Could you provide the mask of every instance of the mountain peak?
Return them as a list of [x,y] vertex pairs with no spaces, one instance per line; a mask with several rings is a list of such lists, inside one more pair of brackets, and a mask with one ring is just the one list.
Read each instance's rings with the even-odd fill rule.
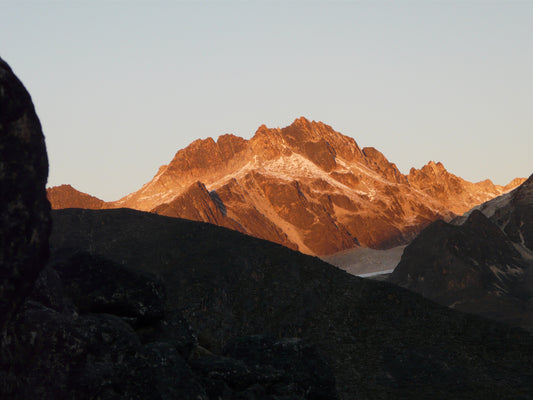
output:
[[446,169],[442,163],[440,161],[436,162],[432,160],[422,168],[424,169],[425,168],[430,169],[437,172],[442,172],[446,171]]
[[244,233],[274,241],[310,254],[327,254],[351,247],[355,244],[381,248],[401,244],[413,237],[414,233],[437,218],[451,218],[453,213],[460,214],[500,193],[497,188],[476,186],[447,172],[442,163],[431,161],[421,169],[412,171],[407,177],[377,149],[370,147],[361,149],[353,138],[336,131],[332,127],[321,122],[299,117],[290,125],[282,128],[269,128],[263,123],[250,140],[230,134],[195,141],[186,148],[178,151],[168,166],[161,169],[156,176],[139,190],[112,204],[113,207],[128,207],[205,221],[239,230]]
[[306,118],[302,116],[300,117],[295,119],[293,123],[289,126],[305,126],[321,124],[320,122],[311,121]]
[[102,200],[88,194],[79,191],[67,183],[62,185],[51,187],[47,189],[47,197],[53,209],[66,208],[98,209],[107,208],[107,204]]

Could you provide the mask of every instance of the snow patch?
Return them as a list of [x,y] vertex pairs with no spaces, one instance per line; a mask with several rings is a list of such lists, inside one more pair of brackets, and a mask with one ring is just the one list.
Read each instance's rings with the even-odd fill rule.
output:
[[404,245],[385,250],[378,250],[360,247],[339,252],[332,255],[320,257],[322,260],[340,268],[353,275],[364,277],[373,276],[382,274],[391,273],[400,261],[401,257],[406,246]]

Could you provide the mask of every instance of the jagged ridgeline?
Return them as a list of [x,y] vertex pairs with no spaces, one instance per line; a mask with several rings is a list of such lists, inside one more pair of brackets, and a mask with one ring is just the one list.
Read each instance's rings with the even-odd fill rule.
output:
[[[381,282],[366,281],[350,275],[315,258],[263,240],[209,224],[172,218],[129,209],[101,210],[54,210],[51,240],[52,256],[46,266],[49,215],[44,190],[43,168],[38,179],[27,178],[32,159],[41,167],[45,150],[39,126],[28,95],[6,64],[0,61],[0,149],[10,148],[1,158],[3,177],[18,177],[11,181],[1,181],[2,242],[0,264],[2,275],[2,305],[13,303],[3,318],[0,366],[0,398],[13,399],[279,399],[471,399],[475,398],[528,399],[533,391],[533,343],[531,334],[447,309],[404,289]],[[20,291],[17,280],[28,257],[33,261]],[[12,182],[20,182],[9,189],[18,200],[15,207],[4,193]],[[35,207],[43,218],[27,218]]]
[[422,229],[437,218],[448,220],[493,197],[513,188],[524,180],[519,179],[504,187],[485,181],[474,184],[448,173],[441,163],[431,162],[419,170],[413,169],[405,176],[375,148],[360,148],[353,138],[343,135],[324,123],[306,120],[303,116],[287,127],[272,129],[262,125],[249,141],[231,134],[220,136],[216,142],[211,138],[196,141],[178,152],[168,165],[162,166],[152,180],[136,191],[115,202],[105,203],[66,186],[48,189],[53,209],[77,207],[93,209],[125,207],[170,216],[212,223],[256,237],[272,241],[307,254],[323,256],[358,246],[382,249],[408,243]]

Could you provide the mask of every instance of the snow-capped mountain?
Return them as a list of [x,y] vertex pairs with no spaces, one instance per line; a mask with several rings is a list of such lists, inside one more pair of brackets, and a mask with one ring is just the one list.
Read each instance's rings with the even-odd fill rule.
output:
[[438,218],[449,220],[459,214],[512,188],[494,185],[489,181],[470,183],[447,172],[442,164],[431,162],[420,170],[413,169],[405,176],[375,148],[360,148],[355,141],[321,122],[310,121],[301,117],[288,127],[271,129],[261,125],[250,141],[230,134],[221,136],[216,141],[211,138],[196,141],[178,152],[170,163],[161,167],[153,179],[137,191],[104,206],[113,208],[124,207],[212,223],[240,231],[246,234],[276,242],[305,253],[319,255],[330,254],[359,245],[374,248],[387,248],[408,242],[424,227]]

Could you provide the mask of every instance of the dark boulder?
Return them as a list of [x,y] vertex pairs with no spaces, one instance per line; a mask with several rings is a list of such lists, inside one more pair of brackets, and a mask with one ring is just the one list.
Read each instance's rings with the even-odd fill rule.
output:
[[122,317],[135,327],[149,325],[164,318],[165,298],[165,289],[162,283],[155,275],[147,273],[131,270],[105,258],[84,252],[76,252],[72,254],[55,257],[51,265],[57,272],[64,283],[65,294],[70,298],[82,313],[108,313]]
[[307,341],[299,338],[275,338],[258,335],[237,338],[229,342],[225,347],[224,355],[243,361],[257,375],[259,384],[263,381],[274,383],[269,389],[275,394],[281,395],[291,393],[295,398],[310,399],[337,399],[334,376],[330,367],[318,353],[316,348]]
[[30,291],[39,273],[44,267],[48,254],[48,238],[50,230],[50,206],[46,197],[45,187],[48,171],[48,163],[42,130],[29,94],[7,64],[0,58],[0,331],[4,328]]
[[132,328],[118,317],[104,314],[81,316],[74,314],[61,313],[34,302],[27,302],[9,327],[11,341],[5,347],[13,357],[9,360],[2,360],[1,371],[6,380],[0,387],[0,398],[35,398],[46,399],[69,398],[90,398],[113,390],[113,383],[121,380],[123,374],[129,370],[126,360],[127,354],[134,354],[136,349],[140,344]]
[[29,296],[28,300],[39,303],[58,312],[76,312],[75,307],[70,299],[65,296],[64,287],[63,283],[57,271],[48,266],[41,271]]
[[128,379],[124,380],[122,384],[124,391],[128,391],[131,382],[136,382],[141,386],[142,391],[137,392],[138,398],[142,399],[159,400],[171,400],[175,399],[188,400],[207,400],[209,399],[203,386],[199,378],[194,375],[189,366],[172,344],[161,342],[155,342],[144,346],[135,354],[135,360],[130,367]]
[[172,345],[179,353],[183,358],[188,359],[192,352],[198,345],[198,339],[192,327],[179,311],[175,310],[165,318],[150,325],[143,326],[136,329],[138,335],[143,343],[164,342]]

